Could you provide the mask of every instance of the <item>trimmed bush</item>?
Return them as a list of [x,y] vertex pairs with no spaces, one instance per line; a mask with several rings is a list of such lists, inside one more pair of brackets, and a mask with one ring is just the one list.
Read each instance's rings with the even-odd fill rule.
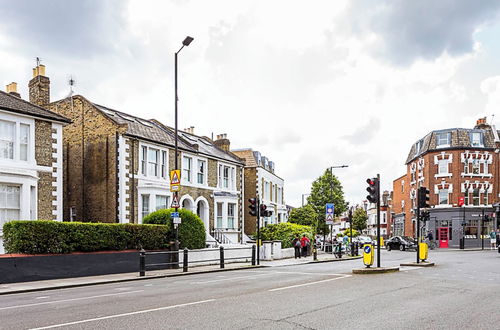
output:
[[311,241],[313,236],[311,227],[292,223],[280,223],[278,224],[270,224],[266,226],[260,230],[261,238],[263,240],[278,240],[282,241],[282,248],[287,248],[292,247],[292,241],[296,236],[301,237],[304,233]]
[[11,221],[3,225],[4,239],[4,246],[7,253],[41,254],[83,252],[135,249],[164,249],[168,247],[168,227],[159,225],[112,224],[108,223],[90,223],[46,221]]
[[[337,233],[336,237],[338,237],[349,236],[350,238],[350,229],[347,229],[345,230],[341,233]],[[352,230],[352,236],[355,237],[359,236],[359,232],[357,230],[353,229]]]
[[[179,209],[178,211],[182,221],[178,228],[178,232],[180,244],[180,248],[197,249],[204,248],[206,237],[205,228],[202,220],[197,215],[190,211],[185,209]],[[175,209],[162,209],[151,213],[142,219],[144,224],[157,224],[168,225],[170,234],[173,234],[173,228],[171,228],[171,223],[172,221],[170,216],[171,212],[175,212]]]

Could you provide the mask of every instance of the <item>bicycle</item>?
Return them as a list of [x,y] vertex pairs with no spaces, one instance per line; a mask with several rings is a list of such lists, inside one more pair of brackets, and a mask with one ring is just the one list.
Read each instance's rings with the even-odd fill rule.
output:
[[429,240],[427,237],[424,241],[428,246],[430,250],[434,250],[437,246],[435,241],[433,240]]

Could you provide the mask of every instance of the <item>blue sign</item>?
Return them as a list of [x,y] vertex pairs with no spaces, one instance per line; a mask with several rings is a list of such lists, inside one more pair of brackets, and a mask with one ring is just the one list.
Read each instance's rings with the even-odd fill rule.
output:
[[334,204],[332,203],[327,203],[326,205],[326,209],[325,220],[327,225],[333,225],[334,213]]
[[369,254],[371,251],[371,247],[369,246],[365,246],[364,248],[364,252],[367,254]]
[[179,216],[179,212],[171,212],[170,214],[171,218],[178,218]]

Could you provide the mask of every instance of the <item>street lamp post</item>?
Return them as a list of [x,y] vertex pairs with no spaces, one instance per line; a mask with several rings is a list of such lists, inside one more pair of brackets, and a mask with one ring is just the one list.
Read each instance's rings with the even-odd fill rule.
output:
[[[175,76],[174,80],[175,90],[175,130],[174,128],[175,134],[175,160],[174,164],[175,170],[179,170],[178,161],[178,78],[177,80],[178,74],[178,54],[184,47],[189,45],[194,39],[188,35],[182,42],[182,46],[175,54]],[[174,223],[175,233],[175,250],[177,251],[179,247],[178,234],[178,225]],[[176,201],[179,201],[178,196],[178,190],[173,193]],[[179,206],[175,209],[177,210]]]

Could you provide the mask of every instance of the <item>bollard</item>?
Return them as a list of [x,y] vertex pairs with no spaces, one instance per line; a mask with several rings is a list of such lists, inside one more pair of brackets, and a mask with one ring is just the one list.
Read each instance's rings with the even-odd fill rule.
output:
[[252,245],[252,258],[251,262],[252,266],[255,266],[256,264],[256,246],[254,245]]
[[222,246],[220,246],[220,267],[221,269],[224,268],[224,247]]
[[313,247],[313,260],[315,261],[319,260],[317,258],[317,248],[315,247]]
[[139,266],[140,270],[139,272],[139,276],[145,276],[145,251],[146,250],[142,249],[140,251],[140,262]]
[[183,272],[188,272],[188,249],[186,248],[184,248],[183,253]]

